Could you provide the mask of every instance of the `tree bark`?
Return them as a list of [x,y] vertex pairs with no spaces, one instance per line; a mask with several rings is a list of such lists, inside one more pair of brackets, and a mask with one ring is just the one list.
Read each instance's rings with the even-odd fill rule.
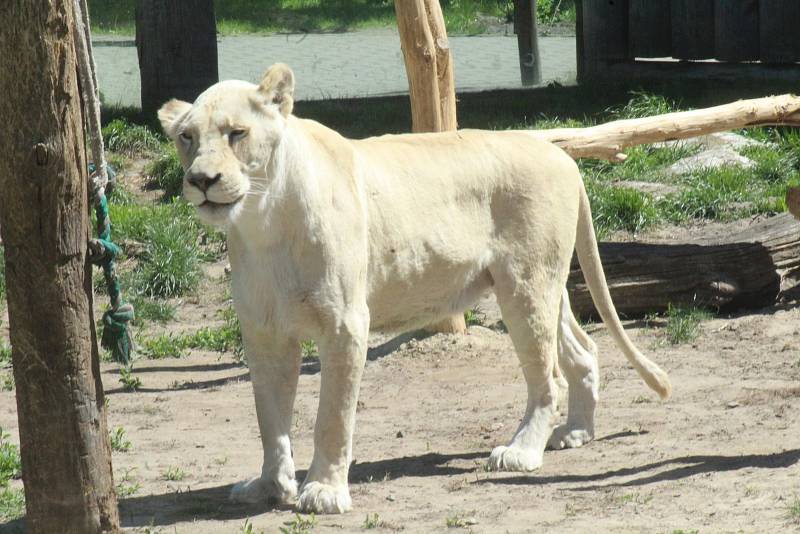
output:
[[634,119],[615,121],[587,128],[559,128],[547,130],[530,130],[536,137],[558,145],[574,158],[605,159],[611,161],[624,161],[626,157],[621,151],[631,146],[700,136],[712,133],[742,128],[769,125],[800,126],[800,97],[792,95],[775,96],[741,101],[714,107]]
[[0,134],[5,156],[0,157],[0,224],[5,251],[8,309],[26,501],[29,533],[90,533],[119,531],[119,520],[113,484],[105,407],[92,311],[92,275],[85,256],[89,235],[87,167],[73,36],[75,21],[72,0],[35,0],[1,2],[0,15],[4,23],[0,36],[0,114],[5,122]]
[[204,90],[218,81],[218,64],[215,17],[213,0],[136,0],[136,42],[140,66],[142,108],[145,113],[152,113],[169,99],[176,98],[192,102]]
[[[412,132],[434,132],[455,130],[457,126],[455,90],[453,63],[441,8],[438,0],[395,0],[395,8],[408,79],[412,113]],[[430,325],[427,329],[434,332],[453,333],[461,333],[466,331],[466,324],[463,315],[453,315],[434,325]]]
[[[700,237],[688,243],[674,244],[622,243],[600,243],[600,253],[610,291],[618,312],[629,317],[666,310],[669,305],[694,305],[731,311],[743,308],[756,308],[773,305],[781,290],[781,282],[787,277],[796,279],[800,273],[800,223],[787,213],[751,225],[746,230],[722,239]],[[573,266],[568,283],[573,311],[580,316],[596,316],[592,301],[577,262],[573,260]]]

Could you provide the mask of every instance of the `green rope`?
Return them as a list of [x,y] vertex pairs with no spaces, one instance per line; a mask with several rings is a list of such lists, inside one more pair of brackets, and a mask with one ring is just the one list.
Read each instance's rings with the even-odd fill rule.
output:
[[[134,320],[135,315],[133,306],[122,299],[119,281],[115,267],[115,260],[122,250],[111,241],[111,224],[107,198],[103,189],[94,191],[94,206],[97,223],[97,232],[98,238],[89,241],[89,258],[92,263],[102,267],[107,288],[111,303],[110,309],[105,312],[102,319],[104,327],[101,343],[102,347],[111,351],[115,361],[129,367],[133,344],[129,328],[129,323]],[[106,169],[109,177],[109,189],[114,183],[115,171],[108,165]],[[89,165],[90,176],[95,172],[94,164]]]

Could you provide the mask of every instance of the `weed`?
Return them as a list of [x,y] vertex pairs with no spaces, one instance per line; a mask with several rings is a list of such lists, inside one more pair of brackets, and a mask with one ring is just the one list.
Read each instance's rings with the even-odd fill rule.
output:
[[318,347],[315,341],[311,340],[301,341],[301,354],[303,359],[311,359],[318,358],[319,354]]
[[668,342],[674,345],[690,342],[696,338],[699,333],[699,326],[701,322],[710,318],[712,314],[706,310],[692,306],[673,306],[670,304],[666,313],[667,319],[666,333]]
[[461,514],[454,514],[456,515],[446,517],[446,526],[449,528],[465,528],[478,523],[474,518],[465,516]]
[[632,97],[627,104],[620,108],[609,110],[612,116],[618,119],[629,119],[647,117],[655,115],[670,113],[679,110],[679,105],[663,96],[649,93],[642,91],[631,91]]
[[110,432],[109,435],[110,443],[112,451],[117,452],[127,452],[131,449],[132,443],[127,439],[125,430],[122,427],[118,427]]
[[146,357],[152,359],[181,358],[188,355],[188,348],[186,338],[179,335],[174,336],[171,334],[163,334],[156,337],[145,340],[142,344],[139,350]]
[[146,155],[158,150],[163,141],[148,128],[144,126],[131,124],[125,118],[120,118],[112,121],[101,129],[106,148],[111,151],[119,153],[129,157]]
[[373,515],[367,514],[364,521],[362,527],[365,529],[371,529],[378,528],[382,525],[382,521],[378,513],[371,514]]
[[13,391],[15,388],[15,381],[14,376],[12,372],[7,372],[3,373],[0,373],[0,391]]
[[306,517],[296,514],[294,520],[285,522],[283,527],[279,528],[280,534],[309,534],[317,524],[317,519],[313,513]]
[[563,2],[563,0],[539,0],[536,4],[537,20],[544,24],[554,24],[560,22],[575,22],[576,18],[575,5],[571,2]]
[[477,306],[464,312],[464,316],[465,322],[467,326],[471,326],[476,325],[481,326],[485,324],[486,314],[482,312]]
[[699,534],[700,531],[697,529],[686,530],[680,529],[676,529],[671,532],[671,534]]
[[164,191],[164,199],[170,200],[181,195],[184,172],[180,160],[174,147],[170,145],[144,170],[147,177],[148,183]]
[[180,467],[174,466],[170,466],[162,475],[165,480],[172,481],[180,481],[185,478],[186,474]]
[[135,295],[129,300],[134,307],[136,316],[134,322],[135,326],[143,326],[147,320],[163,323],[167,322],[175,318],[176,311],[176,307],[162,300],[151,299],[140,295]]
[[9,480],[20,478],[22,469],[19,448],[14,444],[9,441],[9,434],[4,432],[0,427],[0,488],[8,486]]
[[787,514],[789,519],[795,522],[800,522],[800,498],[795,497],[787,506]]
[[23,516],[25,512],[25,498],[23,489],[7,488],[0,488],[0,521],[11,521],[19,518]]
[[12,357],[12,348],[0,339],[0,367],[6,367],[11,365]]
[[243,526],[239,529],[240,534],[263,534],[264,531],[257,531],[251,522],[249,518],[247,518]]
[[132,482],[130,483],[124,482],[116,485],[116,493],[119,498],[125,498],[133,495],[137,493],[141,488],[141,484],[137,482]]
[[617,187],[589,186],[587,190],[592,206],[592,211],[597,232],[601,235],[607,230],[624,230],[635,234],[654,225],[659,220],[659,213],[651,196],[634,189]]
[[142,382],[140,378],[134,376],[131,367],[120,367],[120,376],[119,381],[122,385],[125,391],[133,392],[138,390],[142,386]]

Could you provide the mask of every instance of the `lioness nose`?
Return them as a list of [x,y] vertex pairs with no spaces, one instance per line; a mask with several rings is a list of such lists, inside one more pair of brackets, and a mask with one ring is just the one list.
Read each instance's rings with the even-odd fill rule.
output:
[[202,191],[205,192],[214,184],[218,182],[221,178],[221,174],[218,173],[213,177],[203,174],[193,174],[188,178],[188,182]]

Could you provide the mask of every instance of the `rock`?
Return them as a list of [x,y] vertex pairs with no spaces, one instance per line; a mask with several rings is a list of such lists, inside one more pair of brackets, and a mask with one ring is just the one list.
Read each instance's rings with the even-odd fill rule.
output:
[[751,160],[741,155],[732,148],[721,147],[711,149],[702,151],[694,155],[681,159],[670,166],[666,169],[666,173],[670,175],[678,175],[689,174],[695,171],[706,168],[718,168],[726,166],[733,166],[737,165],[746,168],[752,167],[755,163]]

